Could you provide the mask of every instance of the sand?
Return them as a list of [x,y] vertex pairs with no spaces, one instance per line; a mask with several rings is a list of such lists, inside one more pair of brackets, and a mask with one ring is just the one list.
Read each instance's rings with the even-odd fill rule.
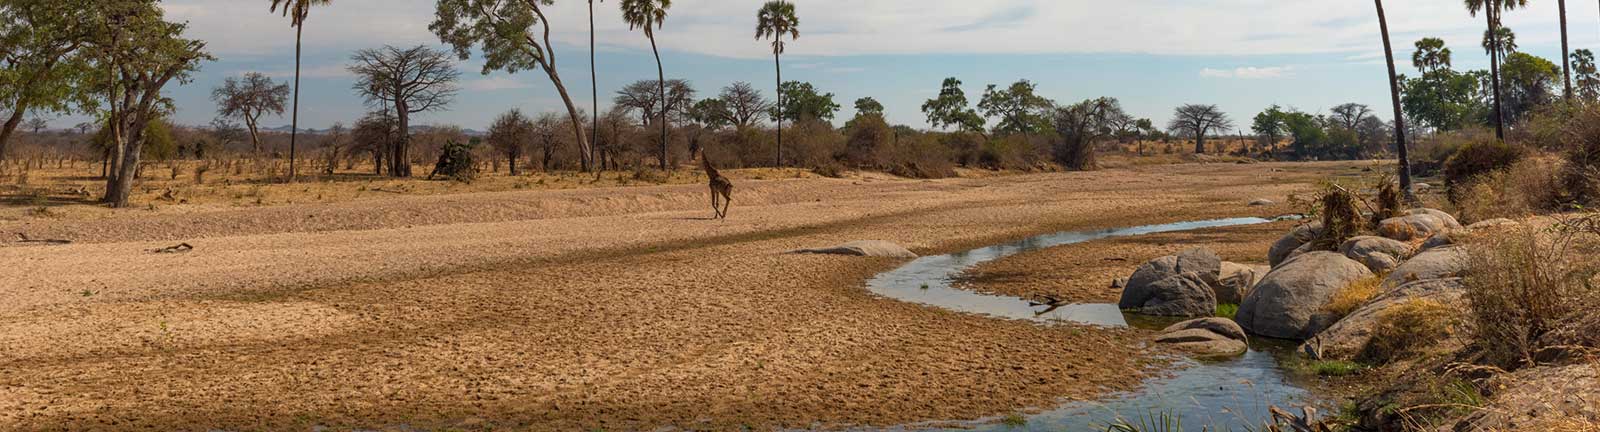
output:
[[[703,185],[395,197],[391,200],[240,208],[128,210],[105,217],[3,221],[0,232],[75,241],[67,245],[0,244],[0,429],[304,430],[314,425],[368,428],[489,428],[587,430],[834,428],[987,417],[1130,389],[1159,362],[1138,332],[1069,325],[1047,326],[954,313],[875,297],[863,289],[866,278],[901,264],[898,260],[781,254],[787,250],[865,239],[889,240],[924,254],[954,251],[1045,232],[1259,214],[1245,202],[1309,191],[1315,179],[1355,164],[1189,165],[932,181],[800,179],[740,182],[729,220],[713,221]],[[148,252],[181,241],[195,250],[172,255]]]

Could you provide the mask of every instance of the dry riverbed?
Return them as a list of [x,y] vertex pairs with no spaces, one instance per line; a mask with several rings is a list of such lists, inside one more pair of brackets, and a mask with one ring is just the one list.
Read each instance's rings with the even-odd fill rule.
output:
[[[0,244],[0,430],[152,429],[157,430],[443,427],[489,426],[550,430],[825,428],[988,417],[1136,388],[1155,360],[1138,332],[1077,326],[1045,326],[948,312],[876,297],[863,288],[865,279],[902,263],[897,260],[785,255],[781,251],[861,239],[890,240],[924,254],[949,252],[1047,232],[1238,216],[1267,216],[1287,209],[1245,207],[1251,198],[1285,199],[1331,174],[1357,172],[1366,163],[1204,164],[934,181],[800,179],[739,182],[730,220],[712,222],[703,185],[413,196],[343,203],[126,211],[81,218],[28,218],[0,222],[0,232],[75,241],[68,245]],[[1078,290],[1075,283],[1104,284],[1148,257],[1194,245],[1219,245],[1224,259],[1260,260],[1266,244],[1227,237],[1242,230],[1252,239],[1283,227],[1266,226],[1117,240],[1099,251],[1046,250],[986,266],[982,271],[1022,278],[994,291]],[[196,247],[188,253],[150,252],[182,241]],[[1115,300],[1086,286],[1079,300]]]

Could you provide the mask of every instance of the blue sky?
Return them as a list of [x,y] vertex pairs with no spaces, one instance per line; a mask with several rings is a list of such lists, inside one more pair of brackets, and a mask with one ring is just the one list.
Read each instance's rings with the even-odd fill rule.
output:
[[[1273,103],[1316,112],[1344,102],[1366,103],[1388,118],[1388,93],[1373,7],[1371,2],[1344,0],[1124,0],[1110,3],[1081,0],[796,0],[803,34],[784,58],[784,79],[808,81],[835,95],[847,119],[854,99],[871,95],[886,105],[891,122],[926,128],[919,105],[936,94],[943,77],[960,77],[974,105],[986,84],[1005,84],[1024,78],[1038,82],[1041,94],[1063,103],[1101,96],[1117,96],[1132,113],[1164,124],[1174,106],[1186,103],[1217,103],[1241,122]],[[315,11],[307,24],[301,114],[303,126],[322,129],[336,122],[352,123],[365,109],[350,89],[353,79],[344,69],[353,50],[390,44],[442,46],[426,28],[432,18],[432,0],[335,0],[333,6]],[[293,69],[293,32],[283,17],[269,13],[264,0],[164,0],[170,19],[191,22],[190,37],[206,40],[219,61],[207,63],[192,83],[167,90],[179,105],[178,122],[206,125],[216,114],[208,92],[225,78],[257,70],[287,81]],[[774,80],[769,47],[753,38],[754,14],[761,0],[678,0],[658,37],[669,77],[690,79],[705,98],[731,82],[748,81],[769,92]],[[562,110],[558,96],[541,71],[480,76],[480,63],[475,58],[461,63],[463,91],[449,111],[422,115],[413,123],[485,128],[495,115],[513,107],[533,112]],[[1454,50],[1457,68],[1485,68],[1487,60],[1477,46],[1484,20],[1469,16],[1457,0],[1391,0],[1387,5],[1401,71],[1408,74],[1411,43],[1422,36],[1443,36]],[[599,75],[602,111],[616,89],[634,80],[655,78],[655,65],[643,34],[627,30],[612,0],[597,4]],[[586,1],[558,0],[551,11],[559,71],[580,107],[589,105]],[[1555,2],[1535,0],[1530,8],[1506,16],[1524,51],[1553,59],[1560,55]],[[1574,48],[1600,48],[1600,11],[1593,2],[1574,1],[1569,16]],[[263,120],[268,125],[288,124],[286,117]],[[57,128],[77,121],[56,119]]]

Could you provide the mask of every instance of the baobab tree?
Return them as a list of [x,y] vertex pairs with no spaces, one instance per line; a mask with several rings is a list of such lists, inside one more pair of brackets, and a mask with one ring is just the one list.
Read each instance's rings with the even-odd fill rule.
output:
[[[783,83],[781,71],[781,56],[785,51],[784,35],[788,35],[792,41],[800,36],[799,23],[794,4],[781,0],[768,1],[758,12],[756,36],[757,40],[770,38],[775,62],[777,90],[777,106],[783,106]],[[781,116],[775,116],[777,140],[777,166],[783,166],[782,154],[783,150],[783,124]]]
[[387,46],[381,49],[363,49],[351,57],[355,64],[347,68],[359,78],[352,88],[367,100],[368,105],[384,110],[392,110],[397,120],[397,137],[389,154],[390,175],[396,177],[411,177],[409,118],[413,114],[443,109],[451,103],[458,90],[456,83],[460,75],[447,53],[420,45],[409,49]]
[[312,6],[322,6],[331,4],[331,0],[271,0],[270,12],[277,12],[281,9],[284,16],[291,18],[291,26],[296,29],[294,99],[292,103],[290,148],[289,157],[289,181],[294,181],[296,173],[296,155],[298,128],[298,101],[301,73],[301,61],[303,25]]
[[218,114],[223,118],[239,119],[243,121],[250,135],[253,152],[260,153],[262,149],[259,133],[259,118],[267,114],[280,115],[285,112],[285,104],[290,92],[289,84],[275,84],[272,79],[261,73],[252,72],[247,74],[241,79],[237,77],[228,77],[223,84],[212,91],[212,98],[218,105]]
[[[662,27],[671,6],[671,0],[622,0],[620,4],[623,18],[630,25],[630,30],[641,29],[649,41],[658,67],[658,92],[661,100],[667,100],[666,81],[664,70],[656,40],[654,31]],[[660,121],[660,138],[659,161],[662,170],[669,170],[668,161],[668,133],[670,119],[663,115]]]
[[[1411,177],[1408,154],[1408,147],[1405,139],[1407,130],[1402,110],[1400,85],[1396,70],[1391,41],[1382,0],[1375,0],[1380,30],[1383,42],[1387,66],[1388,78],[1394,115],[1394,128],[1396,135],[1396,140],[1400,188],[1406,196],[1411,197],[1412,193]],[[1444,65],[1448,68],[1449,56],[1447,49],[1442,56]],[[1419,48],[1423,45],[1419,43]]]
[[98,66],[95,70],[109,71],[101,90],[106,96],[107,117],[113,145],[110,151],[114,165],[108,170],[105,203],[115,208],[127,207],[145,143],[145,131],[151,122],[158,121],[171,101],[162,95],[163,87],[172,82],[188,82],[192,73],[198,69],[201,61],[215,59],[205,51],[205,42],[182,38],[187,25],[166,21],[162,10],[154,0],[97,1],[91,8],[91,22],[101,29],[92,38],[88,48]]
[[1195,154],[1205,154],[1205,149],[1204,145],[1206,136],[1215,131],[1233,129],[1233,123],[1226,114],[1216,105],[1190,104],[1175,108],[1174,117],[1169,123],[1168,129],[1177,133],[1195,137],[1196,141]]
[[513,73],[524,70],[543,70],[553,84],[566,107],[576,140],[583,169],[587,171],[592,165],[590,146],[583,127],[583,120],[558,72],[556,54],[550,40],[551,24],[543,8],[553,4],[554,0],[438,0],[436,7],[436,20],[428,27],[445,43],[450,45],[461,60],[469,59],[475,46],[482,50],[485,61],[482,71],[485,75],[497,70]]
[[751,84],[744,82],[736,82],[723,88],[718,98],[726,108],[727,116],[726,121],[738,129],[742,130],[759,122],[759,117],[771,109],[774,105],[764,98]]

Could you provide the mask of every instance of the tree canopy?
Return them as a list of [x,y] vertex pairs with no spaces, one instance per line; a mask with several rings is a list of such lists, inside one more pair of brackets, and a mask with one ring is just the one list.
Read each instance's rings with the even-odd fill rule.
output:
[[989,85],[979,102],[978,107],[986,117],[1000,119],[994,128],[994,133],[1002,135],[1009,134],[1034,134],[1047,130],[1050,126],[1048,115],[1055,102],[1036,94],[1037,85],[1027,80],[1021,80],[1003,89],[995,85]]
[[936,128],[945,128],[954,127],[959,131],[984,133],[985,120],[976,110],[969,108],[969,101],[961,87],[962,83],[959,79],[952,77],[944,79],[938,96],[925,102],[921,108],[929,123]]
[[776,116],[792,122],[797,122],[808,119],[831,121],[842,107],[833,101],[834,93],[821,93],[810,83],[795,81],[784,82],[780,88],[783,96],[781,104],[776,107]]

